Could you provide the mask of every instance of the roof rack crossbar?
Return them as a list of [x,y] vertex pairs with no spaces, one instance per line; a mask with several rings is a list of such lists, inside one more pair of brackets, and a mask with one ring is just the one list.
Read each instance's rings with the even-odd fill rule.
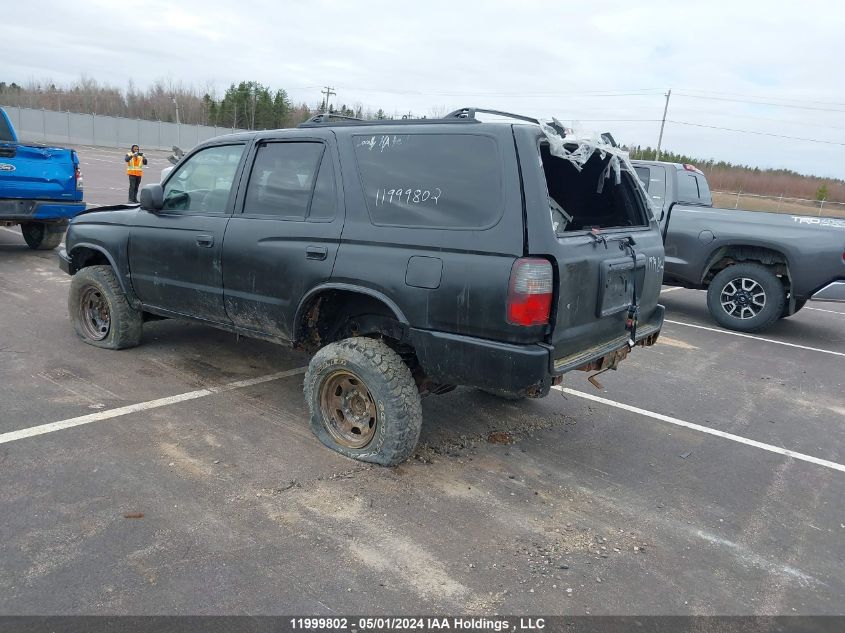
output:
[[539,121],[535,118],[525,116],[513,113],[495,110],[472,107],[465,107],[454,111],[446,115],[444,118],[463,118],[476,119],[476,113],[483,113],[496,115],[524,121],[532,123],[539,124]]
[[346,122],[364,122],[364,119],[348,116],[330,113],[321,113],[310,118],[300,125],[299,127],[307,127],[311,124],[318,124],[330,122],[332,120],[340,120]]

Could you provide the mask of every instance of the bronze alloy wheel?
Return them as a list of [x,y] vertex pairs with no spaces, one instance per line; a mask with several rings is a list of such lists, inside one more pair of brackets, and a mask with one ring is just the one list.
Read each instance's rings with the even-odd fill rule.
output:
[[347,448],[360,449],[368,445],[373,438],[378,420],[377,408],[373,398],[364,382],[353,373],[343,370],[337,370],[325,378],[320,389],[320,407],[324,425],[335,441]]
[[79,310],[80,322],[86,336],[92,340],[99,341],[105,339],[109,334],[111,323],[110,312],[108,303],[102,292],[96,286],[88,286],[82,291],[79,303]]

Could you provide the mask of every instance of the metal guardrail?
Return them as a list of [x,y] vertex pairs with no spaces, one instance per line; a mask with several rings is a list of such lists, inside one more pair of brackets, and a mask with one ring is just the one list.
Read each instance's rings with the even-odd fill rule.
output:
[[91,145],[107,147],[127,148],[136,143],[147,149],[169,150],[175,145],[186,150],[206,140],[220,135],[244,131],[240,129],[197,125],[191,125],[99,115],[26,108],[3,105],[20,139],[24,141],[70,145]]

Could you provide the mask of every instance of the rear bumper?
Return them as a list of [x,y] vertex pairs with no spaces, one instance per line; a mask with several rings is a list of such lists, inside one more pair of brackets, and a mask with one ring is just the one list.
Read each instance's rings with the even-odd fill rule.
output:
[[[554,378],[574,369],[590,365],[621,349],[627,349],[629,338],[626,334],[594,346],[570,357],[555,360],[553,347],[545,344],[517,345],[434,331],[410,329],[410,338],[418,359],[427,376],[437,383],[471,386],[497,391],[515,393],[539,387],[542,393],[547,392]],[[663,323],[664,307],[658,305],[648,321],[638,325],[636,344],[649,345],[655,342]]]
[[5,220],[17,222],[39,221],[46,222],[65,222],[74,217],[85,210],[86,206],[85,202],[13,199],[2,199],[0,203],[0,220]]
[[810,299],[814,301],[835,302],[845,302],[845,281],[836,281],[829,284],[814,294]]

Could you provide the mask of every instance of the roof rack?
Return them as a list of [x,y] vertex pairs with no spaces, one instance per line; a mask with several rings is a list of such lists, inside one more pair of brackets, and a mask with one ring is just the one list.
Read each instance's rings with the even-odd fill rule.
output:
[[476,116],[477,113],[491,114],[535,124],[539,124],[538,119],[518,114],[495,110],[473,107],[466,107],[454,111],[441,118],[423,119],[414,119],[410,118],[366,120],[358,118],[328,113],[320,114],[314,116],[297,127],[303,128],[329,126],[364,125],[395,125],[451,123],[480,123]]
[[471,107],[465,107],[454,111],[446,115],[444,118],[449,119],[457,118],[470,119],[476,119],[476,113],[480,113],[491,114],[524,121],[532,123],[539,124],[539,121],[535,118],[529,117],[522,115],[496,110]]
[[330,113],[322,113],[316,115],[299,125],[299,127],[308,127],[312,124],[323,124],[331,122],[333,120],[337,120],[345,122],[360,122],[364,124],[365,120],[360,118]]

